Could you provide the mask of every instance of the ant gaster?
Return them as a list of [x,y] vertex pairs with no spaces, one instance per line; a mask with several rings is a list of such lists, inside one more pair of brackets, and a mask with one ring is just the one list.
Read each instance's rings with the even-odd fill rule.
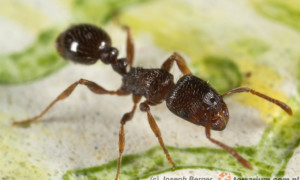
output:
[[[126,58],[118,58],[118,50],[112,46],[111,40],[108,34],[103,30],[95,26],[87,24],[78,24],[71,27],[59,35],[56,41],[56,47],[58,52],[64,59],[83,64],[93,64],[99,60],[106,64],[110,64],[114,70],[122,76],[122,85],[118,90],[114,91],[106,90],[101,86],[91,81],[85,79],[81,79],[72,84],[44,109],[39,115],[27,120],[13,123],[15,125],[19,125],[31,123],[42,117],[55,103],[68,97],[78,85],[84,85],[93,92],[97,94],[126,95],[132,94],[134,104],[131,111],[123,115],[119,132],[119,154],[117,170],[115,179],[118,179],[120,172],[121,162],[125,144],[125,139],[124,126],[127,121],[131,120],[134,114],[141,97],[147,99],[139,105],[141,111],[146,112],[149,124],[164,151],[167,159],[173,168],[175,165],[165,146],[159,129],[150,111],[150,105],[157,105],[165,100],[168,109],[176,115],[194,124],[204,126],[206,137],[211,141],[227,151],[241,163],[245,168],[252,169],[252,165],[234,150],[223,143],[212,138],[210,133],[211,129],[220,131],[225,129],[229,119],[229,115],[227,107],[223,100],[223,97],[234,93],[249,92],[254,95],[258,96],[279,106],[290,115],[292,115],[292,111],[290,107],[284,103],[247,87],[242,87],[231,90],[221,95],[211,86],[205,81],[193,75],[187,66],[182,56],[175,52],[165,61],[159,69],[146,69],[139,67],[133,67],[134,47],[129,27],[125,28],[127,35],[127,53]],[[170,69],[175,61],[183,75],[175,84],[171,73],[170,75]]]

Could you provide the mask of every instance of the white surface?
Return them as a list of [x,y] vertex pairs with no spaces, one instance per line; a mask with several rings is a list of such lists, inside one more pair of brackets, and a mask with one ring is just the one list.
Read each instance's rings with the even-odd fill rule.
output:
[[[101,96],[93,94],[84,87],[78,87],[71,97],[59,103],[39,122],[26,129],[19,128],[12,130],[18,134],[15,143],[22,149],[33,154],[31,161],[42,167],[47,167],[53,179],[60,179],[66,170],[100,165],[118,157],[118,140],[119,122],[122,115],[132,108],[131,97],[117,97],[105,95]],[[1,127],[11,129],[10,122],[31,117],[37,114],[52,100],[69,85],[79,79],[84,78],[95,81],[108,89],[117,89],[121,83],[120,78],[111,68],[100,63],[93,66],[83,66],[71,64],[55,74],[35,82],[20,85],[0,86],[0,110],[10,116],[2,122],[5,126]],[[257,110],[250,107],[245,107],[229,99],[226,99],[230,112],[230,121],[225,131],[212,133],[213,137],[231,146],[244,145],[255,145],[260,139],[266,125],[261,121]],[[164,103],[152,108],[152,112],[157,120],[165,141],[167,145],[182,147],[215,146],[205,138],[203,127],[199,127],[178,118],[169,112]],[[126,145],[125,154],[141,152],[158,145],[157,141],[146,120],[146,115],[138,110],[133,120],[126,125]],[[21,49],[32,42],[33,36],[14,22],[10,22],[5,19],[0,19],[0,45],[1,53],[16,51]],[[146,37],[135,37],[137,46],[135,65],[143,65],[147,67],[158,67],[172,52],[165,52],[154,47]],[[199,170],[184,170],[171,173],[167,173],[160,176],[171,176],[202,175],[206,177],[214,177],[218,175],[219,171]],[[295,176],[299,174],[300,151],[298,147],[286,170],[286,176]],[[12,30],[14,38],[8,40],[5,35]],[[123,39],[115,45],[124,51]],[[48,14],[52,12],[46,8]]]

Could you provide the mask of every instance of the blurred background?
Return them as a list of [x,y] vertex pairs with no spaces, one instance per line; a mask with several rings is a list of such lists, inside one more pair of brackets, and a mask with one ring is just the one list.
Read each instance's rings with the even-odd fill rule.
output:
[[[195,126],[176,117],[162,104],[151,109],[160,127],[166,144],[172,147],[170,152],[177,164],[185,170],[173,172],[170,176],[190,175],[217,176],[220,172],[227,171],[241,177],[258,176],[283,176],[294,177],[300,174],[300,151],[298,147],[300,140],[299,112],[300,46],[300,2],[296,0],[249,0],[245,1],[197,0],[114,0],[98,1],[69,0],[63,2],[56,0],[0,0],[0,174],[0,178],[8,180],[13,179],[75,179],[96,177],[102,179],[113,179],[116,166],[114,161],[118,156],[118,141],[119,121],[123,114],[132,108],[131,97],[96,96],[81,86],[66,100],[58,104],[39,122],[25,128],[12,127],[11,123],[29,118],[37,114],[68,86],[79,79],[84,78],[94,81],[108,89],[118,89],[122,80],[110,67],[100,62],[92,66],[77,65],[64,61],[55,50],[54,41],[58,34],[73,24],[90,23],[102,27],[110,34],[114,46],[120,50],[120,58],[125,56],[125,34],[121,28],[122,24],[131,27],[136,47],[134,65],[157,69],[175,51],[183,55],[194,75],[206,80],[221,93],[240,86],[247,86],[287,103],[292,107],[295,115],[289,116],[279,108],[270,103],[248,94],[238,94],[225,99],[228,105],[231,117],[227,128],[222,132],[212,132],[213,137],[233,147],[237,147],[240,153],[254,165],[254,171],[246,170],[225,152],[209,142],[205,137],[204,128]],[[126,143],[125,154],[135,154],[128,157],[122,168],[121,179],[144,178],[170,170],[170,166],[167,162],[146,120],[146,115],[138,111],[135,117],[126,127]],[[172,71],[176,80],[181,76],[176,67]]]

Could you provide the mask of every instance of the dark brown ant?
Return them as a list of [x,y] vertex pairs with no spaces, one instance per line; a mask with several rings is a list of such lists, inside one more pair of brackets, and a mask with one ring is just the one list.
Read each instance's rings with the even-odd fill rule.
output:
[[[118,58],[118,50],[112,46],[111,40],[108,34],[103,30],[95,26],[87,24],[79,24],[71,27],[59,35],[56,41],[56,47],[58,52],[64,59],[83,64],[93,64],[99,60],[106,64],[110,64],[114,70],[122,76],[122,85],[118,90],[114,91],[107,90],[95,83],[85,79],[81,79],[72,84],[53,101],[38,115],[30,119],[19,122],[14,122],[13,125],[21,125],[31,123],[42,117],[55,103],[68,97],[79,84],[84,85],[93,92],[97,94],[126,95],[132,94],[134,104],[131,111],[124,114],[120,122],[121,126],[119,132],[119,152],[118,165],[115,179],[118,179],[120,172],[121,162],[125,144],[125,139],[124,126],[127,121],[131,120],[134,114],[141,97],[147,99],[139,105],[141,111],[146,112],[149,124],[164,151],[167,159],[172,167],[176,167],[167,149],[164,144],[160,131],[150,111],[150,105],[157,105],[165,100],[167,106],[172,113],[194,124],[204,126],[206,137],[211,141],[227,151],[241,163],[245,168],[252,169],[252,165],[234,150],[228,146],[221,142],[216,140],[211,137],[211,129],[220,131],[225,129],[229,119],[229,115],[227,107],[223,100],[223,97],[234,93],[249,92],[254,95],[258,96],[279,106],[290,115],[292,115],[292,111],[290,107],[284,103],[247,87],[242,87],[231,90],[221,95],[205,81],[193,75],[187,66],[182,56],[175,52],[163,63],[160,69],[146,69],[139,67],[133,67],[134,47],[130,29],[125,27],[127,34],[127,53],[126,58]],[[175,61],[183,75],[175,84],[170,70],[174,62]]]

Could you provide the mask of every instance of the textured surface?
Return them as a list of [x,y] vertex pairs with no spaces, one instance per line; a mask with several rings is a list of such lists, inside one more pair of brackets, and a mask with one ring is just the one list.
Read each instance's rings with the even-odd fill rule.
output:
[[[70,64],[58,71],[63,65],[54,50],[54,43],[48,42],[46,37],[52,37],[70,24],[76,22],[90,22],[97,24],[109,20],[114,9],[122,7],[127,3],[132,5],[120,11],[118,22],[131,26],[136,44],[136,58],[134,64],[157,69],[165,59],[175,50],[181,53],[186,57],[193,72],[198,76],[208,80],[218,91],[225,91],[236,86],[249,86],[289,103],[296,114],[290,118],[278,108],[250,95],[242,94],[226,99],[231,117],[227,128],[221,132],[212,132],[213,137],[233,147],[246,146],[238,149],[256,167],[254,172],[247,171],[225,152],[212,145],[204,136],[204,129],[182,120],[173,115],[164,104],[152,108],[152,112],[160,127],[166,144],[175,147],[171,149],[177,163],[182,165],[185,169],[160,175],[178,177],[191,175],[205,177],[215,177],[225,170],[241,176],[261,175],[270,176],[298,176],[300,171],[299,140],[299,78],[300,36],[297,13],[287,12],[299,12],[300,6],[279,1],[221,1],[172,1],[172,9],[169,1],[154,1],[137,4],[137,1],[123,1],[119,3],[108,1],[70,1],[66,4],[56,1],[18,0],[14,4],[3,0],[0,7],[0,79],[2,83],[18,83],[30,80],[30,83],[6,85],[0,85],[0,177],[4,179],[60,179],[69,170],[68,175],[76,179],[76,173],[85,172],[91,176],[95,174],[104,177],[113,177],[116,169],[109,162],[116,159],[118,155],[117,149],[119,121],[122,115],[132,108],[131,97],[98,96],[91,93],[85,88],[79,87],[70,98],[56,105],[41,121],[26,128],[11,127],[11,122],[25,119],[37,114],[53,99],[70,84],[81,78],[93,80],[108,89],[118,89],[122,79],[107,66],[100,63],[91,66],[83,66]],[[140,154],[127,157],[121,175],[125,180],[137,175],[144,177],[171,170],[159,147],[146,152],[151,148],[158,145],[157,140],[149,127],[144,113],[137,111],[133,120],[126,125],[126,143],[125,154]],[[123,57],[125,50],[125,34],[113,21],[103,27],[112,35],[112,41]],[[100,165],[93,170],[72,171]],[[174,67],[175,79],[179,79],[180,75]],[[50,32],[43,39],[42,32]],[[187,168],[201,168],[196,170],[186,170]],[[38,63],[40,58],[47,60]],[[20,8],[24,14],[19,16]],[[178,147],[189,148],[195,149],[179,149]]]

